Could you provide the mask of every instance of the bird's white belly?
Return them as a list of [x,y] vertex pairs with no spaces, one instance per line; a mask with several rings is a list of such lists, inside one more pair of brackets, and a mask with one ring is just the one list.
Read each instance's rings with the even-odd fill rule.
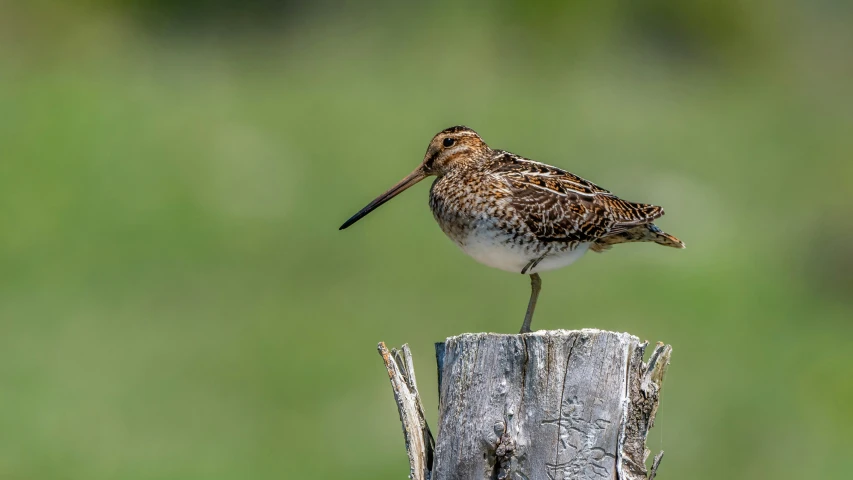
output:
[[[537,254],[517,244],[505,242],[494,236],[475,231],[469,234],[465,242],[458,243],[463,251],[477,261],[488,266],[515,273],[520,273],[533,260],[540,257],[541,253]],[[590,245],[589,243],[581,243],[575,249],[566,251],[549,253],[533,268],[525,272],[529,274],[552,270],[568,266],[586,253]]]

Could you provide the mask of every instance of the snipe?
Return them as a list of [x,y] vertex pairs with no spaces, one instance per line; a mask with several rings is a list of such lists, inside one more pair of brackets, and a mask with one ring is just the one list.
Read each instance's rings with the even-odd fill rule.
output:
[[511,272],[530,275],[532,291],[520,333],[528,333],[541,286],[539,273],[569,265],[589,250],[601,253],[615,244],[631,242],[650,242],[677,248],[685,248],[681,240],[660,230],[653,222],[665,213],[661,207],[622,200],[606,190],[582,178],[558,168],[533,161],[509,152],[490,148],[474,130],[463,126],[455,126],[439,132],[431,141],[421,165],[397,184],[371,202],[342,225],[339,229],[345,229],[398,194],[429,176],[437,176],[430,190],[429,205],[441,229],[466,253],[483,264]]

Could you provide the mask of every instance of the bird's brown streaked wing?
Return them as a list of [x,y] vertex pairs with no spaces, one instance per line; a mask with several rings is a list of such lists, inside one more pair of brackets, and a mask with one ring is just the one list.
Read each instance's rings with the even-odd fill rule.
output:
[[496,166],[493,171],[502,178],[512,191],[511,205],[519,212],[534,235],[542,241],[577,242],[591,242],[608,235],[618,233],[640,224],[649,223],[664,214],[661,207],[625,201],[617,197],[610,192],[580,177],[560,169],[519,157],[502,151],[497,158]]
[[573,191],[579,195],[590,196],[600,195],[607,196],[614,196],[611,192],[581,177],[561,169],[534,161],[505,151],[497,151],[494,160],[493,172],[503,175],[529,181],[538,186],[543,186],[559,193],[565,193],[565,191]]
[[511,175],[504,177],[512,192],[510,204],[524,220],[529,229],[540,241],[573,243],[590,242],[602,237],[610,231],[614,224],[605,208],[592,197],[581,195],[569,190],[560,192],[539,186],[535,180],[530,181]]
[[664,215],[664,209],[658,206],[627,201],[614,196],[600,197],[598,200],[605,204],[607,209],[612,215],[617,224],[630,226],[649,223]]

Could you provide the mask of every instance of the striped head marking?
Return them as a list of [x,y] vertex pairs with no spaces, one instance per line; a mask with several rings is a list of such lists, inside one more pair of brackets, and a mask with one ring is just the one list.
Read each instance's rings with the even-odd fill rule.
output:
[[462,126],[455,126],[439,132],[431,141],[423,161],[415,170],[384,193],[375,199],[345,222],[339,229],[345,229],[397,195],[424,179],[433,175],[441,176],[453,169],[465,165],[475,163],[489,156],[490,149],[473,129]]
[[423,170],[429,175],[442,175],[454,168],[463,164],[474,162],[481,158],[489,151],[489,147],[474,130],[464,126],[454,126],[441,131],[433,137],[426,152],[422,166]]

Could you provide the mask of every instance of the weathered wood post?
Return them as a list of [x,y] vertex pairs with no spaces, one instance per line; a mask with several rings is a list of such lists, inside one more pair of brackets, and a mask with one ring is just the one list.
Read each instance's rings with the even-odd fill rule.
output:
[[645,438],[654,421],[664,374],[670,358],[671,347],[658,342],[647,364],[642,361],[646,344],[630,334],[586,329],[578,331],[541,331],[522,335],[464,334],[436,344],[440,395],[438,436],[433,448],[433,437],[426,423],[417,389],[410,353],[407,347],[389,352],[382,342],[379,347],[389,374],[403,427],[410,464],[410,478],[417,480],[564,479],[653,480],[663,452],[657,455],[649,472],[644,464],[649,453],[645,445]]

